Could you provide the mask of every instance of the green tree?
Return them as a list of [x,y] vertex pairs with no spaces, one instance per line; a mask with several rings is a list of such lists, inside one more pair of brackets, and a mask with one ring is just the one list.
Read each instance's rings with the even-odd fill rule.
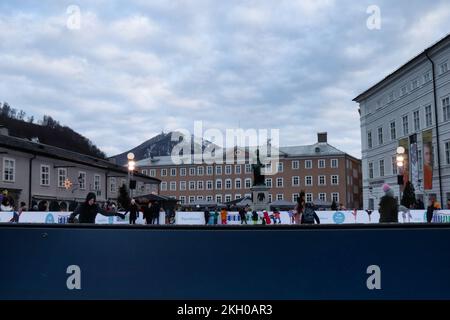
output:
[[17,119],[22,121],[24,118],[26,114],[23,110],[20,110],[17,114]]
[[129,205],[131,200],[127,189],[125,184],[121,184],[123,185],[119,188],[119,195],[117,201],[118,199],[119,206],[125,209],[128,208]]
[[408,181],[405,186],[403,193],[401,204],[406,207],[409,208],[416,203],[415,190],[413,184],[409,181]]
[[1,114],[5,117],[10,118],[11,109],[10,105],[6,102],[4,102],[2,106]]

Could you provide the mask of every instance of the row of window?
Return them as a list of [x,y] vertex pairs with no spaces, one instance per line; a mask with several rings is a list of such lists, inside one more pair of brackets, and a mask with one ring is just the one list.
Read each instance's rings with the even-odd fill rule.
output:
[[[409,123],[409,115],[406,114],[401,117],[402,131],[402,136],[407,136],[411,133]],[[432,110],[431,105],[424,106],[425,122],[425,128],[432,126],[433,123],[432,118]],[[441,100],[444,114],[444,121],[450,120],[450,102],[449,97],[447,97]],[[421,131],[420,110],[415,110],[413,113],[413,120],[414,132]],[[396,124],[396,120],[392,120],[389,124],[389,136],[391,141],[397,140],[398,136]],[[378,127],[376,132],[377,136],[378,145],[382,145],[385,141],[385,137],[384,130],[383,126]],[[367,146],[370,150],[374,145],[372,130],[368,130],[367,135]]]
[[[386,175],[385,164],[385,159],[380,159],[375,163],[378,167],[378,177],[383,177]],[[450,141],[444,142],[445,164],[450,166]],[[391,157],[390,165],[391,169],[390,173],[393,175],[397,175],[398,169],[397,171],[397,166],[396,155]],[[368,176],[371,180],[375,176],[374,171],[375,166],[374,161],[368,161]],[[418,155],[419,171],[422,171],[422,150],[418,148],[417,155]],[[437,159],[434,155],[434,145],[431,151],[431,159],[433,159],[434,165],[437,165]]]
[[[327,180],[325,175],[320,175],[318,176],[317,177],[317,183],[319,186],[323,186],[327,185],[326,180]],[[307,186],[313,186],[313,176],[305,176],[304,179],[304,185]],[[291,179],[291,186],[300,186],[300,177],[298,176],[293,176]],[[337,175],[331,175],[330,178],[330,184],[333,185],[338,185],[339,183],[339,176]],[[276,178],[276,182],[275,187],[283,187],[283,178]],[[265,180],[266,184],[268,187],[272,187],[272,178],[266,178]]]
[[[386,174],[385,165],[385,159],[380,159],[377,161],[378,169],[378,176],[383,178]],[[390,168],[391,166],[391,174],[393,175],[397,175],[397,165],[396,156],[392,156],[391,159]],[[374,177],[374,162],[369,160],[368,165],[368,177],[371,179],[375,178]],[[418,151],[419,156],[418,163],[421,163],[421,150]]]
[[[200,195],[196,196],[180,196],[179,200],[180,200],[181,204],[189,203],[193,203],[199,200],[213,201],[214,200],[218,203],[227,202],[232,201],[233,195],[229,194],[225,195],[216,195],[213,197],[212,195],[204,196]],[[330,193],[330,198],[327,197],[327,193],[318,193],[316,198],[322,201],[329,201],[326,199],[330,199],[330,201],[334,201],[339,204],[339,193]],[[313,199],[314,193],[305,193],[305,197],[307,202],[314,202],[314,197]],[[299,196],[299,193],[293,193],[291,196],[291,201],[296,202]],[[284,200],[284,194],[276,194],[275,197],[276,200]],[[242,194],[234,194],[234,199],[238,199],[242,198]],[[268,201],[271,202],[273,201],[273,195],[268,193]],[[246,194],[243,196],[251,196],[250,194]]]
[[[179,191],[192,190],[213,190],[213,186],[216,190],[222,189],[223,185],[225,189],[232,189],[233,183],[233,179],[225,179],[222,185],[222,179],[215,179],[215,188],[213,180],[203,181],[179,181]],[[167,182],[163,182],[161,182],[161,191],[167,191],[168,186],[170,191],[177,191],[177,181]],[[327,185],[325,175],[319,175],[317,178],[317,183],[319,186],[323,186]],[[291,179],[291,186],[296,187],[300,186],[300,176],[293,176]],[[330,175],[330,185],[339,185],[339,175]],[[275,187],[281,188],[284,187],[284,178],[280,177],[275,179]],[[313,176],[305,176],[305,186],[313,186]],[[234,189],[242,189],[242,180],[238,178],[234,180]],[[244,188],[249,189],[252,183],[252,179],[248,178],[244,180]],[[273,187],[272,178],[266,178],[265,182],[268,187]]]
[[[186,176],[188,172],[190,176],[194,176],[213,175],[213,166],[200,166],[196,167],[184,168],[179,168],[179,176]],[[169,173],[171,177],[172,176],[177,176],[177,168],[171,168],[167,169],[160,169],[160,176],[168,176]],[[143,169],[141,174],[148,175],[154,177],[156,176],[156,169]],[[291,160],[291,166],[293,170],[298,170],[300,167],[300,160]],[[326,159],[319,159],[317,162],[317,168],[326,168]],[[338,168],[338,159],[330,159],[330,168]],[[305,160],[305,169],[313,169],[313,160]],[[241,165],[234,165],[234,174],[242,174]],[[277,163],[277,172],[284,172],[284,165],[281,161]],[[215,175],[222,175],[222,166],[218,164],[215,168]],[[225,174],[228,175],[232,174],[232,165],[225,165]],[[245,173],[248,174],[252,173],[252,168],[250,164],[245,164]],[[272,167],[270,162],[265,168],[266,172],[272,172]]]
[[[16,167],[16,163],[15,159],[5,157],[3,160],[3,182],[15,182]],[[40,165],[40,186],[50,186],[51,172],[50,165]],[[57,186],[61,188],[65,188],[65,184],[68,177],[67,168],[57,168]],[[78,177],[79,187],[82,190],[86,189],[86,172],[80,172]],[[101,176],[98,174],[94,174],[94,190],[101,190]]]
[[[15,182],[16,168],[16,159],[4,157],[3,160],[3,182]],[[41,186],[46,187],[51,185],[51,166],[42,164],[40,167],[39,181]],[[56,176],[57,186],[65,189],[68,178],[68,169],[61,167],[57,169]],[[76,181],[78,189],[82,190],[86,190],[87,173],[83,171],[78,171],[77,182]],[[94,174],[94,183],[93,187],[94,191],[101,191],[101,174]],[[110,192],[115,193],[117,192],[117,181],[115,177],[110,178]],[[151,185],[138,183],[138,190],[151,192]],[[121,179],[121,185],[126,183],[125,179]]]
[[[50,165],[40,165],[40,186],[50,186],[51,174]],[[61,188],[65,188],[65,183],[68,178],[68,173],[67,168],[57,168],[57,186]],[[78,188],[82,190],[86,190],[86,172],[78,171]],[[98,191],[101,190],[101,176],[98,174],[94,174],[94,190]]]
[[[394,91],[390,91],[384,99],[379,99],[376,104],[376,108],[379,109],[385,104],[392,103],[395,99],[395,97],[400,98],[404,97],[404,96],[420,87],[420,85],[424,85],[431,81],[431,70],[427,70],[422,76],[423,77],[418,77],[409,81],[400,87],[399,91],[396,94]],[[448,61],[442,61],[438,66],[438,71],[439,75],[443,75],[449,71],[449,66]],[[371,113],[369,109],[368,113]]]

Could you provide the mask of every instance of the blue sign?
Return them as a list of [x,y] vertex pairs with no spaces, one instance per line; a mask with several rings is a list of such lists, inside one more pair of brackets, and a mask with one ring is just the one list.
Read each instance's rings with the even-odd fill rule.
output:
[[47,215],[45,219],[45,223],[55,223],[53,215],[51,213],[47,214]]
[[336,224],[340,224],[344,223],[345,219],[345,214],[341,212],[335,212],[333,215],[333,220]]
[[66,216],[60,216],[62,215],[58,216],[58,223],[61,224],[66,224],[68,221],[68,217]]

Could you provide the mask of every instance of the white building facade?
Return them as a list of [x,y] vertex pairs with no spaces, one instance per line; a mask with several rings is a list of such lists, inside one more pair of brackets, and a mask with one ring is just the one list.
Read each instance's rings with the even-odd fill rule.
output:
[[[24,201],[30,208],[33,202],[39,203],[41,201],[64,203],[68,206],[72,202],[83,202],[89,192],[94,192],[99,202],[112,201],[116,202],[119,195],[119,189],[123,184],[128,185],[129,178],[127,168],[116,165],[105,160],[59,148],[10,136],[5,128],[0,128],[0,193],[6,192],[17,203]],[[160,180],[136,172],[132,177],[136,182],[136,188],[131,192],[134,197],[150,194],[158,194]],[[70,185],[65,184],[70,181]]]
[[[417,138],[417,167],[408,166],[409,170],[409,179],[415,187],[416,197],[422,199],[425,203],[431,197],[435,197],[443,206],[450,196],[450,36],[449,35],[424,51],[354,99],[359,104],[362,147],[363,199],[364,208],[378,208],[379,200],[383,196],[382,185],[386,182],[393,187],[396,197],[401,197],[401,190],[396,176],[400,173],[396,160],[396,149],[406,140],[410,143],[413,136]],[[433,164],[431,188],[426,188],[425,181],[430,179],[424,179],[423,163],[424,159],[423,140],[426,133],[432,132],[432,160]]]

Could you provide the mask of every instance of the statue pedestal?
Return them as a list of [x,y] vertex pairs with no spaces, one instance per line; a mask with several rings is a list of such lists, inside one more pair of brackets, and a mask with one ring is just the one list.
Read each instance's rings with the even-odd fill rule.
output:
[[269,210],[269,201],[268,192],[270,188],[265,185],[257,185],[250,188],[252,195],[253,205],[252,209],[258,211]]

